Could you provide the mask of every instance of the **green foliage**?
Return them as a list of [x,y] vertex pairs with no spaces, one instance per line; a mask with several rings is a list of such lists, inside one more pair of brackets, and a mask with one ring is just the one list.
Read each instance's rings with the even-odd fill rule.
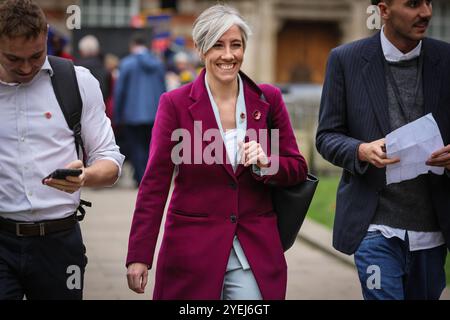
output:
[[446,280],[447,286],[450,286],[450,255],[448,251],[447,252],[447,257],[445,266]]
[[336,201],[336,193],[339,180],[339,177],[319,177],[320,181],[317,188],[316,192],[308,212],[308,217],[313,220],[322,224],[332,229],[334,217]]

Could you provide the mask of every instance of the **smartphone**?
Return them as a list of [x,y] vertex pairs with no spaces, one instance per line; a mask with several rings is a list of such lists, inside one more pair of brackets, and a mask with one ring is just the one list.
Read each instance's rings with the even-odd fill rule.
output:
[[82,170],[80,169],[57,169],[43,179],[42,182],[46,179],[52,178],[57,179],[64,179],[69,176],[79,176],[82,172]]

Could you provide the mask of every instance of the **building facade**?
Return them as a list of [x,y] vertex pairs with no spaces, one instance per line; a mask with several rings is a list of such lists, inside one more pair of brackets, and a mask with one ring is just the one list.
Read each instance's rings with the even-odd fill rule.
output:
[[[291,88],[284,96],[301,149],[313,171],[341,171],[322,159],[315,150],[314,143],[321,89],[324,78],[327,58],[331,49],[341,44],[369,36],[381,28],[381,20],[377,17],[375,8],[370,6],[370,0],[230,0],[225,2],[237,8],[250,24],[253,32],[247,47],[243,69],[248,75],[258,82],[275,83]],[[76,0],[36,0],[44,9],[52,26],[69,36],[73,34],[76,43],[77,33],[69,31],[65,23],[69,15],[67,8],[74,4],[81,8],[81,31],[89,31],[89,28],[110,28],[117,31],[107,31],[114,45],[126,45],[127,39],[119,34],[124,29],[135,26],[145,25],[150,16],[155,21],[163,17],[165,21],[155,28],[169,28],[172,36],[182,36],[187,40],[188,46],[192,46],[191,35],[192,25],[199,13],[217,2],[216,0]],[[433,0],[433,18],[428,35],[435,38],[450,42],[450,0]],[[316,84],[316,86],[296,86],[300,91],[291,89],[298,83]],[[106,41],[107,36],[99,42]]]
[[[365,37],[374,32],[367,27],[372,15],[368,0],[232,0],[224,2],[236,7],[249,22],[253,31],[246,53],[246,58],[243,68],[249,75],[261,82],[292,83],[323,83],[326,61],[329,51],[337,45]],[[157,15],[163,12],[171,14],[170,27],[173,35],[185,37],[189,42],[192,23],[200,11],[218,2],[214,0],[180,0],[176,1],[138,0],[36,0],[45,10],[51,23],[58,29],[69,34],[64,22],[68,15],[67,9],[71,4],[80,5],[82,26],[126,27],[131,24],[140,25],[134,19],[140,16]],[[430,36],[450,42],[450,0],[433,0],[434,16],[429,32]]]

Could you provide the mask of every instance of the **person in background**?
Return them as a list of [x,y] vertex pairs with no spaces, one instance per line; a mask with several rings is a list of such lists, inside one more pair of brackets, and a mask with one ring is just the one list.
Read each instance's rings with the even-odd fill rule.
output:
[[[105,103],[106,107],[106,113],[108,117],[113,122],[114,98],[115,85],[118,77],[119,69],[118,71],[120,60],[116,55],[109,53],[105,55],[105,67],[109,75],[110,80],[109,83],[109,91],[108,89],[109,94],[107,98]],[[115,125],[116,124],[112,123],[114,129]]]
[[168,71],[166,74],[166,80],[167,86],[169,91],[191,82],[195,79],[197,75],[194,67],[190,57],[186,52],[181,51],[176,53],[174,57],[174,66],[173,71]]
[[80,58],[76,60],[75,64],[84,67],[90,71],[93,75],[99,82],[103,97],[105,103],[110,94],[111,78],[109,73],[105,66],[103,57],[100,51],[100,45],[98,40],[95,36],[91,35],[86,35],[79,41],[78,46]]
[[130,55],[124,58],[120,64],[119,71],[119,76],[116,83],[114,95],[114,121],[115,125],[119,126],[123,138],[122,143],[128,146],[129,158],[134,169],[134,180],[137,187],[140,183],[147,163],[152,130],[160,96],[166,91],[165,80],[165,68],[161,60],[148,50],[145,37],[139,33],[133,36],[130,45]]
[[191,82],[196,78],[196,74],[195,69],[188,53],[182,51],[177,53],[174,57],[174,61],[176,70],[176,72],[179,76],[181,85],[183,85]]
[[67,49],[69,41],[66,37],[55,30],[50,26],[49,29],[48,33],[47,42],[48,54],[51,55],[67,59],[74,61],[75,59],[68,51]]

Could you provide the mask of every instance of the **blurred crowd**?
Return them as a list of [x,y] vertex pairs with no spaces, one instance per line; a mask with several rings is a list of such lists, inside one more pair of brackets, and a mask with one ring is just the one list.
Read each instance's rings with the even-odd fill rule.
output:
[[[147,161],[152,129],[160,96],[163,93],[177,88],[194,80],[201,70],[201,62],[196,52],[186,46],[186,40],[182,37],[176,37],[162,41],[156,38],[148,42],[144,34],[138,32],[129,38],[129,54],[121,58],[109,52],[103,52],[100,41],[93,35],[85,35],[76,43],[70,43],[69,39],[50,28],[48,40],[48,54],[70,59],[77,65],[87,68],[99,82],[105,104],[105,112],[111,121],[115,134],[117,142],[126,158],[133,166],[135,186],[138,186],[143,175]],[[78,56],[72,54],[74,48],[78,48]]]

